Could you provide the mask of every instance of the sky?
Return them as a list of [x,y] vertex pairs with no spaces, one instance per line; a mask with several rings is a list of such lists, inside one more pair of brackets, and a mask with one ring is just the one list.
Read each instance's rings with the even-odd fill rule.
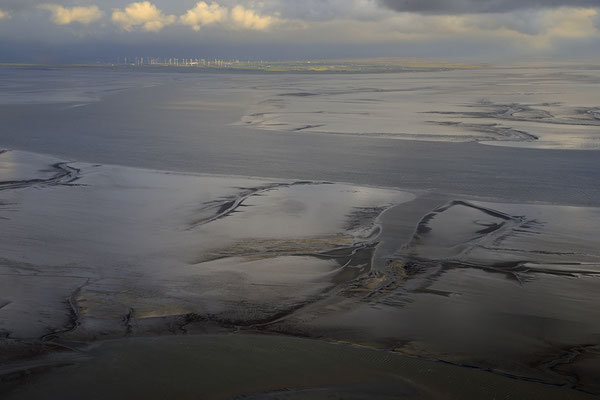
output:
[[246,0],[197,1],[193,0],[151,0],[147,1],[111,0],[0,0],[0,62],[41,62],[46,63],[112,61],[124,56],[185,57],[263,60],[375,57],[422,57],[452,60],[479,60],[483,62],[540,58],[568,60],[592,59],[600,53],[600,0]]

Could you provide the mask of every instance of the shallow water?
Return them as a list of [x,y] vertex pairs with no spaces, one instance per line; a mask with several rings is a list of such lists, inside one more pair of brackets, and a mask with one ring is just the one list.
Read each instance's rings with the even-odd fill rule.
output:
[[[424,114],[420,111],[501,112],[483,107],[471,107],[472,103],[497,94],[490,104],[530,104],[561,100],[566,108],[597,106],[595,70],[567,71],[548,69],[462,71],[372,75],[262,75],[110,73],[102,72],[33,71],[0,70],[2,82],[36,81],[36,92],[9,89],[4,92],[4,104],[0,105],[0,144],[5,147],[58,155],[62,158],[164,170],[305,180],[322,180],[388,187],[425,189],[511,202],[549,202],[561,204],[600,206],[599,164],[596,152],[508,148],[503,145],[535,145],[542,142],[495,142],[504,146],[490,146],[475,142],[415,141],[365,135],[334,135],[307,130],[291,132],[284,127],[268,130],[242,126],[240,122],[261,102],[274,97],[284,102],[285,117],[301,115],[305,124],[314,124],[312,115],[292,113],[295,109],[319,104],[319,110],[332,109],[332,113],[314,115],[368,133],[374,127],[387,123],[410,133],[465,131],[459,135],[475,135],[458,126],[429,124],[429,120],[487,124],[484,118],[472,116]],[[581,148],[594,148],[598,126],[565,125],[542,122],[496,120],[499,124],[529,131],[527,124],[537,127],[536,135],[555,133],[565,142],[583,140]],[[366,89],[381,97],[370,116],[352,116],[335,114],[337,108],[367,107],[345,103]],[[341,91],[338,102],[329,95],[304,97],[279,95],[316,89]],[[68,88],[69,94],[57,99],[51,96],[57,86]],[[387,92],[382,90],[433,86],[439,89]],[[108,87],[120,86],[119,92],[106,92],[99,88],[104,81]],[[543,85],[550,85],[552,90],[546,95]],[[80,96],[88,97],[83,106]]]

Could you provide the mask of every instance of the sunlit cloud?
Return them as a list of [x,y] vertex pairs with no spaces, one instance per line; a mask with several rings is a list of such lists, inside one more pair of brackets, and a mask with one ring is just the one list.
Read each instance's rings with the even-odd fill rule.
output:
[[51,11],[51,18],[54,23],[60,25],[66,25],[74,23],[78,23],[86,25],[98,20],[102,17],[103,13],[96,5],[88,6],[78,6],[70,8],[55,4],[43,4],[39,7]]
[[3,11],[3,10],[0,9],[0,20],[6,18],[10,17],[9,16],[8,13]]
[[238,5],[230,9],[215,2],[209,4],[203,1],[197,3],[195,7],[189,10],[179,18],[181,24],[190,26],[197,31],[205,26],[218,23],[226,27],[237,29],[244,29],[261,31],[266,30],[276,23],[282,21],[275,15],[261,15],[255,10]]
[[197,3],[195,7],[189,10],[183,15],[180,18],[180,22],[191,27],[196,31],[200,30],[202,26],[223,22],[228,18],[228,9],[219,5],[219,4],[213,1],[210,5],[203,1],[202,1]]
[[153,4],[147,1],[130,3],[124,10],[118,9],[114,10],[112,14],[112,21],[126,31],[130,31],[138,27],[146,31],[157,32],[161,30],[166,26],[175,23],[176,19],[175,15],[166,15]]
[[238,5],[232,9],[231,14],[231,20],[234,22],[235,26],[247,29],[259,30],[263,30],[267,29],[272,25],[279,20],[275,17],[271,16],[263,16],[258,14],[254,11],[250,9],[247,9],[240,5]]

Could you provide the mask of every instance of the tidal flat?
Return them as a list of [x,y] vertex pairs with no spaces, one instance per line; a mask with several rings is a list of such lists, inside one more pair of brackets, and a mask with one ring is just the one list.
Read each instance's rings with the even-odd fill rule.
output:
[[[262,333],[279,334],[363,345],[372,348],[475,367],[538,382],[595,391],[600,357],[598,346],[598,284],[600,257],[596,244],[598,208],[479,203],[452,199],[439,195],[312,181],[274,181],[163,172],[115,166],[59,161],[29,153],[9,151],[0,156],[3,161],[1,267],[3,272],[0,323],[4,338],[4,378],[40,367],[39,357],[24,363],[32,354],[41,354],[48,366],[95,363],[86,346],[110,340],[138,337],[237,333]],[[20,174],[38,169],[42,175],[11,177],[12,167]]]
[[[0,133],[0,253],[0,393],[7,398],[109,398],[348,398],[504,398],[592,398],[600,393],[600,245],[600,206],[595,105],[596,69],[569,71],[553,69],[457,71],[355,76],[279,76],[80,73],[53,71],[0,71],[11,83],[0,97],[0,115],[5,123]],[[553,100],[559,89],[578,83],[586,90],[567,90],[560,105]],[[446,96],[454,91],[451,79],[461,79],[460,104]],[[473,134],[472,124],[488,124],[484,133]],[[481,100],[495,85],[498,98]],[[433,126],[445,135],[422,133]],[[367,127],[377,126],[385,135],[375,135]]]

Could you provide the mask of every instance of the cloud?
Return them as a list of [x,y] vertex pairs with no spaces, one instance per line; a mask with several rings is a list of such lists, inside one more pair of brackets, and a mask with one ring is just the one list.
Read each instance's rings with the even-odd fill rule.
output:
[[50,11],[52,15],[51,19],[55,24],[62,25],[67,25],[75,22],[86,25],[91,23],[101,18],[104,13],[96,6],[79,6],[68,8],[55,4],[43,4],[39,7]]
[[596,29],[600,30],[600,12],[598,12],[595,17],[594,19],[595,21],[595,25]]
[[304,0],[300,1],[270,0],[260,0],[261,9],[270,13],[279,13],[282,18],[291,19],[299,19],[305,21],[327,21],[344,19],[367,20],[372,20],[379,19],[385,16],[390,11],[381,7],[376,0]]
[[558,41],[600,38],[600,32],[595,23],[600,12],[592,8],[582,8],[561,7],[561,8],[543,9],[517,13],[491,14],[443,15],[424,15],[416,13],[399,13],[385,21],[381,21],[374,26],[360,28],[358,29],[369,33],[374,41],[384,41],[386,37],[399,41],[433,41],[452,38],[456,40],[470,40],[476,37],[479,41],[510,43],[513,48],[518,49],[546,50],[552,49]]
[[545,9],[532,12],[527,12],[518,19],[513,13],[504,14],[494,17],[485,14],[460,16],[455,17],[466,34],[472,34],[510,40],[518,47],[526,47],[534,49],[551,49],[557,40],[572,40],[593,38],[599,36],[599,32],[594,23],[598,13],[595,9],[587,8],[582,8],[560,7],[562,8]]
[[600,5],[598,0],[378,0],[381,4],[391,9],[402,12],[412,12],[424,14],[465,14],[488,13],[502,13],[524,9],[554,8],[561,7],[597,7]]
[[5,14],[12,14],[23,10],[37,7],[45,2],[38,0],[2,0],[2,9]]
[[118,9],[114,10],[112,14],[112,21],[126,31],[130,31],[135,28],[140,27],[147,31],[157,32],[161,30],[166,26],[172,24],[176,21],[176,17],[173,15],[166,15],[153,4],[147,1],[130,3],[124,10]]
[[213,1],[210,5],[203,1],[197,3],[195,7],[189,10],[179,18],[182,24],[191,26],[194,30],[198,31],[202,26],[225,21],[228,17],[228,9],[219,5],[219,4]]
[[542,15],[542,22],[545,29],[543,33],[551,38],[572,39],[582,39],[598,35],[598,28],[595,23],[599,13],[595,9],[575,8],[560,8],[562,9],[550,10]]
[[[343,19],[320,22],[309,22],[304,30],[287,30],[288,24],[283,25],[287,29],[278,29],[274,39],[280,43],[317,43],[331,47],[348,45],[355,46],[363,51],[372,47],[407,48],[418,49],[420,55],[426,55],[432,57],[460,55],[476,58],[495,57],[502,52],[523,55],[548,54],[565,50],[577,43],[596,47],[600,45],[600,30],[597,24],[600,12],[594,8],[563,7],[529,10],[499,14],[429,15],[417,13],[387,13],[387,16],[378,20],[361,20]],[[448,48],[444,48],[440,43],[446,43]]]
[[252,9],[247,8],[241,5],[238,5],[230,9],[215,2],[209,4],[203,1],[199,1],[195,6],[179,18],[181,24],[190,26],[194,30],[198,31],[204,26],[218,23],[223,26],[235,29],[240,29],[255,30],[259,31],[266,30],[274,24],[282,21],[276,14],[272,15],[262,15]]
[[[10,59],[11,49],[16,55],[46,51],[42,46],[62,46],[75,57],[85,58],[69,47],[75,42],[79,47],[78,53],[109,59],[116,54],[180,55],[205,53],[207,57],[274,58],[399,55],[406,56],[495,58],[546,55],[581,55],[592,58],[600,54],[600,0],[570,0],[575,6],[558,7],[566,0],[547,1],[537,0],[419,0],[301,0],[93,0],[0,0],[4,19],[0,20],[0,59]],[[87,22],[80,10],[89,8],[95,3],[105,15],[94,23]],[[55,24],[90,23],[77,29],[65,29]],[[128,31],[160,31],[160,34],[127,34]],[[106,46],[96,51],[92,48],[100,41]],[[45,4],[44,12],[40,12],[40,4]],[[30,43],[30,48],[22,47],[22,43]],[[583,7],[592,2],[596,7]]]
[[253,10],[244,8],[242,5],[238,5],[231,10],[231,19],[235,26],[247,29],[258,30],[265,30],[267,29],[278,20],[276,17],[270,16],[262,16],[258,14]]
[[3,11],[3,10],[0,9],[0,20],[6,18],[10,17],[9,16],[8,13]]

